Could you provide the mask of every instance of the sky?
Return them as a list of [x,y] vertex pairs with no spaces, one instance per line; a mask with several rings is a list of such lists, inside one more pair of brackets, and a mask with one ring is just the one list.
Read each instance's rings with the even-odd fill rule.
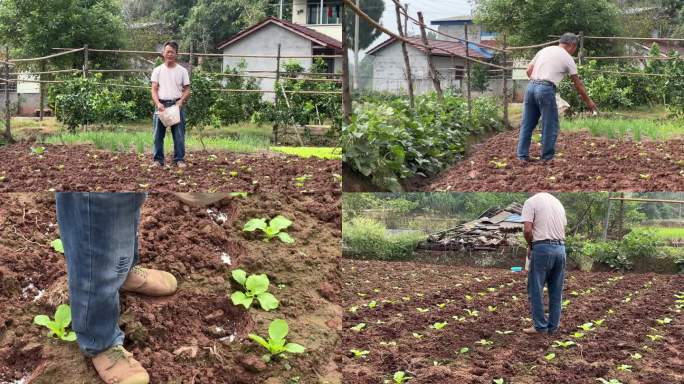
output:
[[[409,7],[409,14],[413,17],[417,19],[417,12],[422,10],[427,25],[436,29],[436,26],[431,26],[429,21],[455,16],[467,15],[471,14],[472,4],[472,0],[400,0],[402,4],[408,3]],[[390,0],[385,0],[385,10],[381,20],[381,24],[393,32],[397,33],[396,12],[394,3]],[[409,21],[409,25],[408,29],[409,35],[417,34],[420,32],[418,26]],[[388,38],[384,33],[377,41],[373,43],[369,49]]]

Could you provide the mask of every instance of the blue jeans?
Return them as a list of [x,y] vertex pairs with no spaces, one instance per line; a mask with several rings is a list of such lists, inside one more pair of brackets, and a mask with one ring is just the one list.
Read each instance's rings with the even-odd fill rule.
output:
[[[528,295],[531,306],[531,314],[535,329],[541,332],[547,331],[552,332],[558,328],[560,320],[562,304],[562,293],[564,282],[566,255],[564,245],[542,244],[535,244],[532,249],[532,258],[528,275]],[[549,301],[549,315],[547,319],[545,312],[543,296],[543,288],[548,283]]]
[[560,126],[559,118],[555,95],[555,88],[550,85],[529,83],[524,99],[524,104],[522,121],[520,129],[517,151],[517,157],[522,160],[529,160],[529,150],[531,142],[531,136],[541,117],[542,135],[542,160],[549,160],[553,158],[555,154],[555,146]]
[[[185,114],[182,107],[180,113],[181,122],[171,127],[171,131],[174,144],[174,155],[173,162],[176,163],[184,160],[185,154]],[[164,156],[164,140],[166,132],[166,128],[158,117],[156,113],[153,116],[154,143],[153,152],[153,160],[163,165],[165,161]],[[171,103],[162,103],[167,107],[171,106],[176,103],[169,102]]]
[[141,207],[146,197],[145,193],[81,193],[68,192],[56,194],[57,217],[66,258],[70,303],[72,311],[72,328],[76,333],[79,346],[84,354],[91,357],[113,346],[123,344],[124,334],[119,327],[119,291],[132,267],[138,263],[138,229]]

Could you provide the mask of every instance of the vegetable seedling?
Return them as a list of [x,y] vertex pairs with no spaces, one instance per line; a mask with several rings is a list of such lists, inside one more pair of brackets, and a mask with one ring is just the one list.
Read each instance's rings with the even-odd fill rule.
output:
[[507,162],[504,161],[502,162],[497,161],[493,160],[489,162],[492,164],[493,164],[496,169],[502,169],[507,167],[508,166]]
[[444,328],[448,323],[448,322],[444,321],[446,322],[437,322],[431,325],[430,327],[436,330],[440,330]]
[[45,150],[45,147],[41,146],[36,146],[38,147],[31,147],[31,152],[32,154],[40,156],[40,155],[44,154]]
[[572,336],[575,338],[579,339],[585,336],[586,335],[582,332],[575,332]]
[[39,315],[35,316],[33,322],[34,324],[47,327],[50,331],[47,336],[51,337],[54,336],[64,341],[71,342],[76,341],[77,337],[74,331],[65,331],[71,322],[71,310],[69,305],[65,304],[60,304],[57,308],[54,315],[54,322],[46,315]]
[[351,327],[350,329],[356,332],[360,332],[366,327],[366,323],[360,323],[355,326]]
[[244,226],[243,231],[248,232],[253,232],[260,229],[265,235],[263,241],[268,242],[275,237],[277,237],[283,242],[289,244],[294,243],[294,239],[287,233],[283,231],[292,225],[292,221],[280,215],[278,215],[267,224],[266,219],[262,218],[257,218],[249,220]]
[[487,308],[489,312],[493,312],[492,313],[496,311],[497,309],[497,307],[495,306],[488,306]]
[[514,332],[509,330],[505,331],[496,330],[495,332],[500,335],[508,335],[513,333]]
[[650,335],[646,335],[650,340],[654,342],[662,339],[664,337],[661,335],[652,335],[648,334]]
[[671,323],[673,319],[666,317],[663,319],[657,319],[656,322],[661,325],[666,325]]
[[62,241],[60,240],[62,239],[54,239],[50,244],[54,250],[60,253],[64,254],[64,250]]
[[472,317],[478,317],[479,315],[479,311],[475,310],[465,309],[465,310],[471,318]]
[[544,356],[544,358],[545,360],[550,361],[554,359],[555,359],[556,356],[555,353],[550,353]]
[[642,358],[643,357],[640,353],[636,352],[637,353],[630,354],[630,357],[635,360],[638,360]]
[[425,313],[429,311],[429,309],[427,308],[423,308],[417,307],[416,310],[420,313]]
[[357,358],[365,358],[370,352],[371,351],[365,350],[351,349],[350,351],[356,359]]
[[460,354],[466,354],[471,350],[467,347],[462,347],[459,351]]
[[373,309],[377,307],[377,301],[373,300],[371,301],[367,304],[367,305],[369,309]]
[[421,339],[423,336],[423,335],[419,333],[414,332],[413,331],[412,336],[417,339]]
[[402,371],[398,371],[394,373],[393,378],[393,382],[396,384],[402,384],[410,380],[410,377],[406,375],[406,373]]
[[554,341],[554,347],[558,347],[567,349],[574,345],[576,345],[576,343],[572,341],[561,341],[558,340]]
[[234,305],[243,305],[245,309],[249,309],[256,298],[261,308],[266,311],[278,308],[279,302],[273,295],[267,292],[270,284],[268,277],[264,274],[255,275],[253,274],[248,277],[246,272],[240,269],[232,270],[232,278],[242,286],[246,291],[238,291],[231,294],[231,300]]
[[482,345],[484,346],[491,345],[494,343],[491,341],[486,339],[482,339],[478,341],[477,340],[476,344]]
[[248,337],[266,349],[269,352],[261,357],[267,364],[273,358],[285,352],[292,353],[302,353],[305,351],[305,347],[296,343],[287,343],[286,338],[289,332],[289,328],[287,322],[281,319],[275,319],[270,324],[268,329],[269,339],[267,340],[256,334],[249,334]]
[[494,384],[504,384],[505,382],[503,378],[494,378],[493,381]]
[[602,384],[623,384],[622,382],[616,379],[604,380],[606,379],[600,378],[595,379],[598,381]]
[[594,329],[593,326],[594,324],[590,322],[586,323],[585,323],[577,327],[585,331],[590,331]]
[[623,364],[622,364],[617,367],[617,370],[622,371],[631,372],[632,367],[631,365]]

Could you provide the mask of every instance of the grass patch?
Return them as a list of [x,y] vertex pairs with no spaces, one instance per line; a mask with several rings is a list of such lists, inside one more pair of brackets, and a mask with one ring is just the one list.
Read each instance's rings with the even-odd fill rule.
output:
[[684,228],[680,227],[640,227],[643,229],[647,229],[653,231],[656,237],[661,240],[680,240],[684,239]]
[[341,160],[341,148],[321,147],[271,147],[270,150],[300,157],[305,158],[315,157],[323,159]]
[[385,225],[372,219],[363,217],[357,217],[347,222],[343,222],[343,251],[346,256],[358,258],[384,260],[388,261],[395,260],[404,260],[411,259],[418,244],[426,238],[425,234],[414,232],[409,232],[398,234],[389,234]]
[[684,137],[684,124],[680,121],[662,121],[646,119],[616,119],[599,117],[597,118],[581,118],[561,121],[561,129],[567,131],[588,131],[594,136],[598,136],[613,139],[621,139],[630,138],[636,141],[648,140],[663,141],[678,137]]
[[[121,151],[133,150],[139,153],[150,152],[152,148],[152,134],[148,132],[110,131],[98,131],[94,132],[81,132],[73,134],[52,135],[42,139],[47,144],[93,144],[97,148],[102,150]],[[262,136],[242,135],[236,138],[205,137],[204,140],[207,150],[226,151],[242,153],[249,153],[261,150],[267,150],[270,144],[269,139]],[[186,134],[186,150],[198,151],[203,149],[198,138],[190,134]],[[173,142],[169,132],[164,142],[165,152],[173,151]]]

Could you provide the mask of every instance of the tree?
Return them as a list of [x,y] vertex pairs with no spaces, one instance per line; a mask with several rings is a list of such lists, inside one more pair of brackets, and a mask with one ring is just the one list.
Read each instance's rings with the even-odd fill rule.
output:
[[[104,49],[116,49],[122,47],[125,27],[121,15],[121,10],[118,0],[45,0],[39,1],[17,0],[0,1],[0,40],[10,43],[13,56],[30,57],[43,56],[56,53],[52,48],[59,47],[81,47],[88,43],[89,47]],[[83,61],[82,55],[65,55],[51,60],[52,64],[63,67],[80,68]],[[91,55],[90,60],[96,63],[110,64],[113,56]]]
[[[378,37],[382,35],[382,32],[374,28],[367,22],[360,18],[359,29],[359,49],[362,50],[368,48]],[[379,22],[385,9],[385,4],[383,0],[360,0],[360,9],[372,19]],[[348,46],[352,49],[354,46],[354,40],[355,30],[354,26],[355,18],[355,13],[349,9],[346,9],[345,16],[347,18],[348,32]]]
[[[483,25],[489,30],[507,34],[509,45],[528,45],[541,43],[550,40],[549,35],[559,35],[566,32],[578,33],[582,30],[585,35],[604,36],[612,36],[619,35],[620,29],[618,9],[612,0],[578,0],[570,2],[561,0],[529,0],[525,1],[509,0],[478,0],[475,9],[476,22]],[[586,40],[585,47],[589,53],[610,52],[621,49],[613,43],[593,40]]]
[[182,29],[184,38],[187,43],[191,41],[195,44],[194,49],[198,51],[207,52],[214,50],[217,43],[226,38],[259,21],[265,17],[268,4],[268,0],[251,1],[245,0],[200,0],[192,9]]

